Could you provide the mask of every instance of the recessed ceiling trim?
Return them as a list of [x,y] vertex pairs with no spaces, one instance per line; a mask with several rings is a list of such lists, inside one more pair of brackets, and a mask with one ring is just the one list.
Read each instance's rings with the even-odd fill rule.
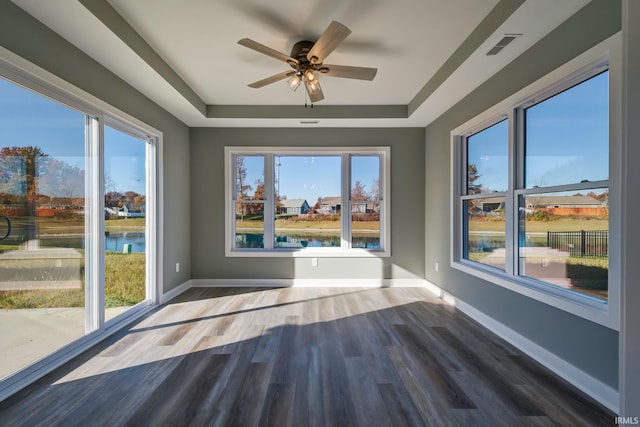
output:
[[409,103],[408,108],[409,115],[413,114],[468,58],[522,5],[525,0],[501,0],[470,34],[456,50],[438,70]]
[[[83,0],[63,2],[64,8],[40,7],[39,0],[12,0],[35,17],[61,34],[88,54],[104,60],[103,64],[115,64],[118,76],[140,83],[143,74],[155,73],[152,79],[161,89],[156,90],[144,80],[143,93],[188,124],[198,126],[284,126],[299,125],[299,119],[322,119],[322,126],[402,126],[424,126],[453,104],[452,98],[442,96],[443,90],[451,91],[451,84],[465,88],[483,81],[474,77],[477,72],[483,75],[483,69],[464,68],[469,61],[479,55],[484,57],[493,44],[489,45],[490,38],[509,33],[527,31],[527,38],[531,27],[522,24],[522,14],[540,14],[540,9],[530,4],[553,4],[553,0],[530,2],[523,0],[485,0],[495,6],[485,15],[490,5],[479,10],[471,24],[460,26],[471,32],[457,47],[451,42],[449,48],[455,50],[443,64],[440,54],[436,73],[432,74],[433,67],[421,75],[428,82],[412,97],[410,92],[417,89],[413,85],[408,93],[410,102],[403,104],[407,98],[397,99],[388,104],[379,101],[373,105],[367,105],[364,99],[357,105],[348,105],[348,101],[306,109],[300,104],[259,105],[248,105],[254,102],[244,94],[237,99],[238,104],[223,101],[221,105],[207,105],[196,90],[192,89],[149,43],[158,43],[162,47],[163,38],[143,25],[149,32],[149,42],[135,28],[144,17],[139,9],[121,9],[132,14],[121,14],[120,9],[127,0]],[[65,21],[64,13],[92,14],[104,27],[98,29],[102,33],[110,32],[120,40],[109,38],[107,47],[94,37],[86,43],[79,31],[87,28]],[[567,12],[575,12],[590,0],[566,0],[577,4],[572,7],[561,8],[563,21]],[[510,48],[507,57],[510,62],[514,57],[513,51],[521,51],[531,45],[532,41],[526,39],[515,50]],[[127,66],[128,61],[119,61],[118,52],[130,59],[135,55],[145,63],[136,62],[137,66]],[[504,66],[504,58],[485,67],[491,70]],[[182,71],[190,69],[178,60],[186,58],[178,56],[176,65],[182,64]],[[419,85],[420,75],[414,71],[413,77]],[[169,49],[177,49],[176,43],[168,43]],[[209,98],[217,99],[216,93],[208,93]],[[546,29],[555,28],[561,21],[556,20],[554,26]],[[542,35],[534,32],[535,41]],[[167,11],[175,10],[175,6],[170,6]],[[161,20],[165,26],[170,20]],[[463,33],[455,42],[460,43]],[[517,25],[508,25],[513,20]],[[203,78],[196,73],[194,78]]]
[[316,118],[369,119],[374,118],[406,119],[426,101],[451,75],[488,37],[522,5],[525,0],[501,0],[423,87],[408,105],[379,106],[314,106],[314,108],[306,108],[302,106],[261,106],[231,105],[207,105],[190,87],[106,0],[79,0],[79,2],[115,34],[172,86],[206,118],[262,118],[271,119]]
[[313,108],[301,106],[282,106],[230,105],[207,105],[207,118],[238,118],[253,119],[257,118],[276,119],[298,119],[302,118],[321,119],[365,119],[398,118],[404,119],[408,118],[407,105],[391,105],[369,106],[358,105],[354,106],[320,106],[314,104]]
[[80,0],[78,1],[108,28],[173,87],[191,104],[205,117],[207,110],[207,105],[196,93],[162,58],[126,21],[106,0]]

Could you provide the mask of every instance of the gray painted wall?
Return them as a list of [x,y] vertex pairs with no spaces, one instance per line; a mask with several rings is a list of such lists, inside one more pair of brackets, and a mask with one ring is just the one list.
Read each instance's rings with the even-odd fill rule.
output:
[[[189,236],[190,232],[189,151],[189,130],[187,126],[132,87],[16,6],[8,0],[0,0],[0,45],[91,94],[163,132],[164,140],[164,262],[163,270],[164,278],[163,288],[165,292],[191,278]],[[181,273],[175,273],[175,262],[181,262]]]
[[[242,279],[341,278],[424,278],[424,129],[271,129],[193,128],[191,132],[191,171],[192,275],[194,279]],[[317,267],[312,268],[309,258],[225,258],[224,237],[225,230],[224,203],[224,146],[391,146],[391,258],[320,258]]]
[[[609,329],[528,298],[449,267],[450,253],[450,225],[452,216],[450,208],[450,131],[590,48],[620,30],[620,1],[594,0],[558,28],[466,97],[426,128],[426,228],[425,251],[426,278],[454,295],[594,377],[615,388],[618,384],[618,332]],[[440,266],[439,272],[433,271],[436,260]]]

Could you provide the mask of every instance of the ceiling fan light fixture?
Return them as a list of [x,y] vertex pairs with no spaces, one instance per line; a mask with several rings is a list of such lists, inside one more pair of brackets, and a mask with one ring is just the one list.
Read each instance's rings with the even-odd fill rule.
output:
[[319,79],[315,78],[312,80],[306,78],[304,79],[305,85],[305,86],[310,96],[314,93],[318,92],[320,89]]
[[313,82],[315,79],[316,81],[316,76],[313,70],[311,69],[307,69],[304,74],[305,79],[310,82]]
[[287,81],[287,83],[294,93],[300,85],[302,81],[302,77],[297,74],[293,74]]
[[320,85],[319,81],[316,77],[311,81],[305,78],[304,80],[305,86],[311,102],[317,102],[324,99]]

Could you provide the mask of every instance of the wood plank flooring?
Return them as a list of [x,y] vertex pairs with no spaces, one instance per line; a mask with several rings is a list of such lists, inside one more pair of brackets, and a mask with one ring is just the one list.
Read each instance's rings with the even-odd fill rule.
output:
[[421,288],[194,288],[0,404],[0,426],[442,426],[549,426],[554,425],[583,426],[613,425],[614,415],[500,339]]

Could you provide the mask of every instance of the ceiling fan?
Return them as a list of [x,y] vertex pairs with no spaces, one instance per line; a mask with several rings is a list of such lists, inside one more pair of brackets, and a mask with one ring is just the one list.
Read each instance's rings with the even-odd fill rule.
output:
[[247,85],[253,88],[260,88],[278,81],[286,79],[291,89],[295,91],[303,81],[311,103],[323,100],[324,96],[319,83],[319,74],[328,76],[372,81],[377,73],[377,68],[358,67],[324,64],[324,60],[342,43],[351,32],[349,28],[333,20],[316,42],[306,41],[297,42],[293,47],[291,53],[287,55],[247,38],[239,40],[238,44],[287,63],[291,66],[292,70],[285,71]]

